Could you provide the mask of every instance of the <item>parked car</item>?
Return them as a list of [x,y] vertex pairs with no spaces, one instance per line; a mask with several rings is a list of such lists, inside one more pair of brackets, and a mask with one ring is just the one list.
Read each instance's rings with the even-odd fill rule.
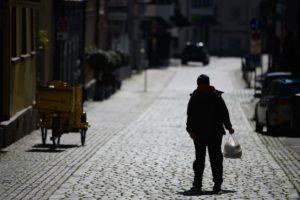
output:
[[292,78],[293,76],[291,72],[281,71],[277,71],[279,72],[269,72],[262,75],[257,78],[256,81],[257,85],[255,89],[256,89],[255,93],[259,93],[257,92],[263,93],[266,88],[269,84],[270,82],[276,79],[285,78]]
[[263,127],[267,127],[267,132],[271,134],[283,128],[292,129],[296,128],[297,123],[294,122],[298,120],[299,113],[294,112],[299,111],[300,101],[299,95],[300,91],[300,79],[276,79],[271,82],[265,89],[262,94],[256,94],[255,96],[260,98],[255,107],[255,120],[256,128],[255,126],[257,132],[262,132]]
[[194,43],[190,43],[188,42],[182,52],[181,57],[181,63],[184,65],[188,64],[189,61],[198,61],[203,63],[203,65],[208,65],[209,63],[209,55],[207,50],[202,42]]

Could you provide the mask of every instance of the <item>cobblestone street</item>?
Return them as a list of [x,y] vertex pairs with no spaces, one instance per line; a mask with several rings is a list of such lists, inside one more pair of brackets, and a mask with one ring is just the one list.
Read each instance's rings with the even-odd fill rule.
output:
[[[144,92],[144,74],[135,75],[124,82],[122,89],[108,100],[101,102],[87,102],[85,106],[91,127],[87,133],[87,141],[84,147],[80,147],[80,135],[75,133],[66,134],[62,136],[60,147],[54,151],[41,144],[40,130],[36,131],[12,145],[0,151],[0,199],[104,199],[228,199],[299,199],[300,181],[300,160],[298,155],[283,145],[281,137],[275,138],[256,133],[250,120],[253,91],[245,88],[241,79],[240,68],[240,60],[233,58],[212,58],[211,65],[204,67],[197,63],[193,63],[189,66],[174,66],[164,69],[151,69],[147,71],[148,81],[147,92]],[[193,177],[192,164],[194,160],[194,147],[192,141],[185,130],[186,114],[186,108],[190,93],[195,89],[197,76],[202,73],[208,74],[211,79],[211,84],[220,90],[225,92],[223,96],[230,113],[236,137],[241,144],[243,151],[242,159],[224,159],[224,182],[222,186],[224,192],[219,195],[211,195],[213,184],[209,161],[207,156],[203,182],[204,195],[194,195],[188,192],[192,185]],[[226,135],[222,142],[226,141]]]

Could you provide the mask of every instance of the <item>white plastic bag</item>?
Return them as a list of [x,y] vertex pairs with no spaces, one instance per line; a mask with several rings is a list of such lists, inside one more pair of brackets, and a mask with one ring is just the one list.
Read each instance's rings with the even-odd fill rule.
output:
[[224,146],[223,152],[223,156],[226,158],[237,159],[237,158],[241,158],[242,154],[242,150],[240,145],[236,139],[233,135],[230,135]]

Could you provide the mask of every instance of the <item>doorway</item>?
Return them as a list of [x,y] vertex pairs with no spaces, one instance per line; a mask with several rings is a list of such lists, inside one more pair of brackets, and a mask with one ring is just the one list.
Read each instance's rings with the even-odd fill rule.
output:
[[[4,47],[3,40],[3,29],[0,23],[0,76],[3,76],[4,72],[4,63],[3,58],[4,60],[3,55],[3,45]],[[3,89],[3,77],[0,77],[0,122],[3,121],[3,96],[4,98]]]

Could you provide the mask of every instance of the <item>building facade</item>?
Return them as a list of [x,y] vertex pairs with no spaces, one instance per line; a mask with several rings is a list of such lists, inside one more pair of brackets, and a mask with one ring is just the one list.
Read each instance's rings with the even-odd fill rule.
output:
[[259,0],[249,1],[237,1],[231,0],[227,1],[221,0],[217,0],[215,6],[216,4],[215,10],[216,20],[218,23],[211,30],[212,36],[209,41],[212,52],[216,52],[216,54],[223,56],[241,56],[247,54],[249,51],[249,42],[250,34],[249,21],[253,18],[259,16]]
[[35,98],[36,86],[36,80],[37,44],[35,38],[37,38],[38,31],[38,19],[40,3],[39,1],[26,1],[13,0],[9,1],[1,1],[0,7],[1,11],[1,31],[0,38],[1,58],[0,65],[1,77],[0,81],[1,95],[1,99],[0,120],[1,118],[0,132],[1,146],[5,146],[17,140],[30,132],[35,126],[36,113],[34,110],[32,105]]
[[71,1],[57,0],[53,1],[43,0],[6,0],[1,2],[0,7],[1,11],[0,36],[1,61],[0,66],[1,75],[0,84],[1,91],[0,128],[0,147],[6,146],[16,141],[20,138],[26,135],[36,128],[38,113],[34,106],[36,90],[50,80],[57,79],[65,81],[72,84],[84,84],[84,34],[85,28],[84,24],[85,14],[85,1]]
[[110,44],[108,40],[107,1],[104,0],[0,0],[0,7],[0,97],[0,147],[5,147],[26,135],[36,128],[38,113],[34,106],[35,100],[35,96],[37,88],[44,85],[51,80],[61,80],[71,84],[77,84],[82,85],[86,90],[94,78],[93,71],[87,63],[86,58],[86,52],[90,49],[98,49],[96,48],[108,49]]
[[194,42],[204,42],[211,54],[222,56],[240,56],[249,52],[249,34],[250,36],[249,24],[250,18],[259,17],[259,2],[262,0],[254,0],[252,1],[248,0],[244,1],[226,0],[191,0],[190,17],[194,26],[190,38]]

